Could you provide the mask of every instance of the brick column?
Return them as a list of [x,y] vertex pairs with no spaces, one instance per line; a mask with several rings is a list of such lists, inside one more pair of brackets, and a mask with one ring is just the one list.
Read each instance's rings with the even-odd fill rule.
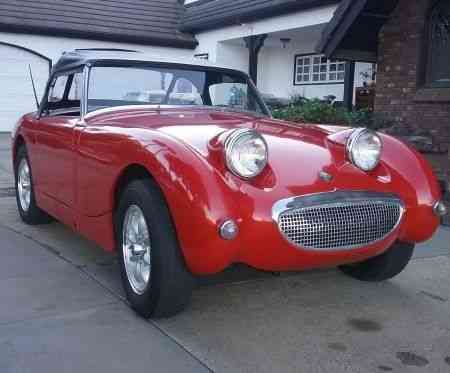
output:
[[436,89],[433,95],[429,94],[430,90],[425,91],[418,83],[421,79],[427,40],[426,36],[427,24],[426,16],[429,12],[433,0],[400,0],[397,8],[390,19],[381,30],[379,38],[379,58],[376,89],[375,110],[395,124],[392,133],[406,139],[421,140],[423,144],[418,147],[427,156],[441,180],[450,179],[450,101],[443,90]]

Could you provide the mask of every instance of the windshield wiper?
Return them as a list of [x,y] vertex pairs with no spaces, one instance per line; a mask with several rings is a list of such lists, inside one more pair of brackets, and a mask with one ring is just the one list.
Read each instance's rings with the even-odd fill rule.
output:
[[236,107],[225,105],[211,105],[211,107],[218,109],[223,112],[224,111],[229,111],[241,113],[246,113],[257,116],[262,117],[267,117],[268,115],[261,113],[260,113],[256,111],[248,110]]

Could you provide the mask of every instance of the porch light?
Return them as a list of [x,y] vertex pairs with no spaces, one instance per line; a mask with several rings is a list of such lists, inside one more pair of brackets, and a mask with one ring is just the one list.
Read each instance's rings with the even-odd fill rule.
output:
[[283,49],[285,49],[287,46],[291,41],[291,39],[289,38],[280,38],[280,40],[282,44]]

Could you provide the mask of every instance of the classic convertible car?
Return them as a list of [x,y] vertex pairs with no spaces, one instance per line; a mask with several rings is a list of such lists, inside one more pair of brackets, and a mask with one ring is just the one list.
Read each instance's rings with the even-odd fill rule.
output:
[[[363,128],[354,129],[334,126],[294,124],[273,119],[263,100],[248,76],[242,72],[215,67],[202,62],[167,62],[135,52],[76,50],[64,54],[52,70],[46,90],[37,112],[24,115],[13,130],[13,159],[15,172],[18,210],[24,222],[30,224],[47,223],[54,217],[109,251],[117,251],[125,290],[132,307],[144,317],[160,317],[172,315],[183,309],[189,301],[195,276],[216,273],[235,263],[243,263],[266,271],[293,271],[318,267],[338,266],[345,273],[359,280],[380,281],[391,278],[403,270],[412,256],[415,243],[429,239],[438,227],[441,215],[445,213],[438,184],[428,164],[416,151],[392,137]],[[145,103],[146,92],[163,92]]]

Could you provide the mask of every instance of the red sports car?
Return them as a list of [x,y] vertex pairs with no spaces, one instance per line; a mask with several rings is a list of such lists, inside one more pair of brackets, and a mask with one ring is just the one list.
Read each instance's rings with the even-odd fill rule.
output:
[[320,267],[338,266],[347,274],[359,280],[378,281],[389,279],[403,270],[412,256],[415,243],[429,239],[436,230],[445,211],[438,184],[428,164],[417,152],[394,138],[363,128],[354,129],[319,125],[300,125],[273,119],[260,95],[246,74],[197,62],[171,62],[148,58],[139,53],[86,50],[77,50],[63,55],[54,67],[38,111],[22,116],[13,133],[13,152],[18,210],[23,221],[29,224],[44,223],[56,218],[109,251],[118,251],[125,291],[133,308],[144,317],[169,316],[183,309],[189,300],[195,275],[214,274],[237,262],[270,271],[289,271]]

